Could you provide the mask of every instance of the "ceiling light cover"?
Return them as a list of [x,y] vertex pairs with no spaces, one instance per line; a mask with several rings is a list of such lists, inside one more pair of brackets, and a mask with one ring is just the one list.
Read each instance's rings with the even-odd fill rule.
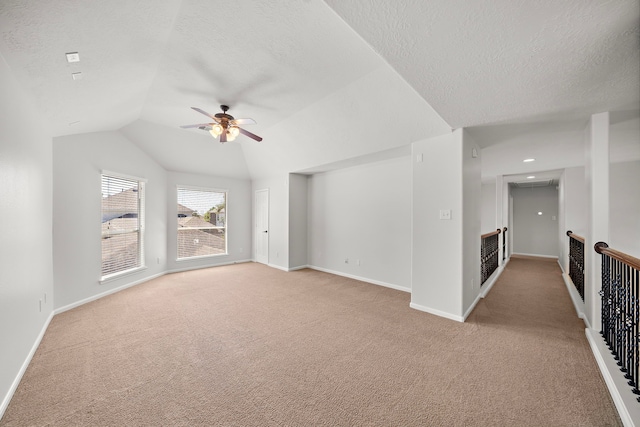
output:
[[524,159],[523,162],[528,163],[526,162],[531,162],[535,161],[535,158],[526,158],[528,159]]
[[213,125],[211,131],[210,129],[210,134],[215,138],[219,137],[222,133],[224,131],[223,127],[219,124],[215,124],[216,125]]
[[227,131],[227,141],[232,141],[236,139],[240,132],[238,127],[234,126],[231,126]]
[[531,176],[527,176],[527,179],[533,179],[536,177],[532,175]]

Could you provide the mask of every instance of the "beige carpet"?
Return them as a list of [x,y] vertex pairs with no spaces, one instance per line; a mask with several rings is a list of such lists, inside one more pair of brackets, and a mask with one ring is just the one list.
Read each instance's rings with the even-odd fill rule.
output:
[[310,270],[287,273],[254,263],[171,274],[55,316],[0,424],[4,426],[146,426],[150,425],[291,426],[606,426],[621,424],[585,338],[583,322],[576,317],[555,260],[513,258],[497,284],[464,324],[410,309],[410,294]]

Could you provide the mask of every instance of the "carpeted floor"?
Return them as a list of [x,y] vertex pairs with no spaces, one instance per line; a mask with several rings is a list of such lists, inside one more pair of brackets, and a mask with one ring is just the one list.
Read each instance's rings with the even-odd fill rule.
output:
[[55,316],[0,424],[4,426],[191,426],[551,426],[612,426],[621,424],[587,342],[582,321],[577,318],[555,260],[513,258],[490,293],[478,305],[465,324],[409,309],[410,294],[311,270],[287,273],[258,264],[249,263],[168,275]]

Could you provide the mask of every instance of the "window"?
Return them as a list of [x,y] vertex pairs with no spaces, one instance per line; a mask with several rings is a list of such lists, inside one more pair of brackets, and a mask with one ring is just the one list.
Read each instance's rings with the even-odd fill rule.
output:
[[178,187],[177,194],[177,258],[180,259],[227,254],[226,233],[226,209],[227,191],[198,189]]
[[139,268],[144,267],[143,254],[144,208],[144,182],[135,178],[127,178],[111,174],[102,174],[101,188],[102,194],[102,257],[101,280],[125,273]]

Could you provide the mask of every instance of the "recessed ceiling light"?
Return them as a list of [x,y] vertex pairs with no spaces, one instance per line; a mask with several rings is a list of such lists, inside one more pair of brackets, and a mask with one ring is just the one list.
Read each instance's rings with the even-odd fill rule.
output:
[[539,211],[539,212],[537,213],[540,217],[543,213]]
[[532,175],[531,176],[527,176],[527,179],[533,179],[536,177]]
[[71,63],[78,62],[80,61],[78,52],[69,52],[71,53],[66,53],[66,57],[68,62]]
[[83,76],[81,72],[74,72],[76,73],[72,73],[72,79],[75,80],[79,80],[83,78]]
[[528,159],[524,159],[523,162],[532,162],[536,160],[533,158],[526,158]]

